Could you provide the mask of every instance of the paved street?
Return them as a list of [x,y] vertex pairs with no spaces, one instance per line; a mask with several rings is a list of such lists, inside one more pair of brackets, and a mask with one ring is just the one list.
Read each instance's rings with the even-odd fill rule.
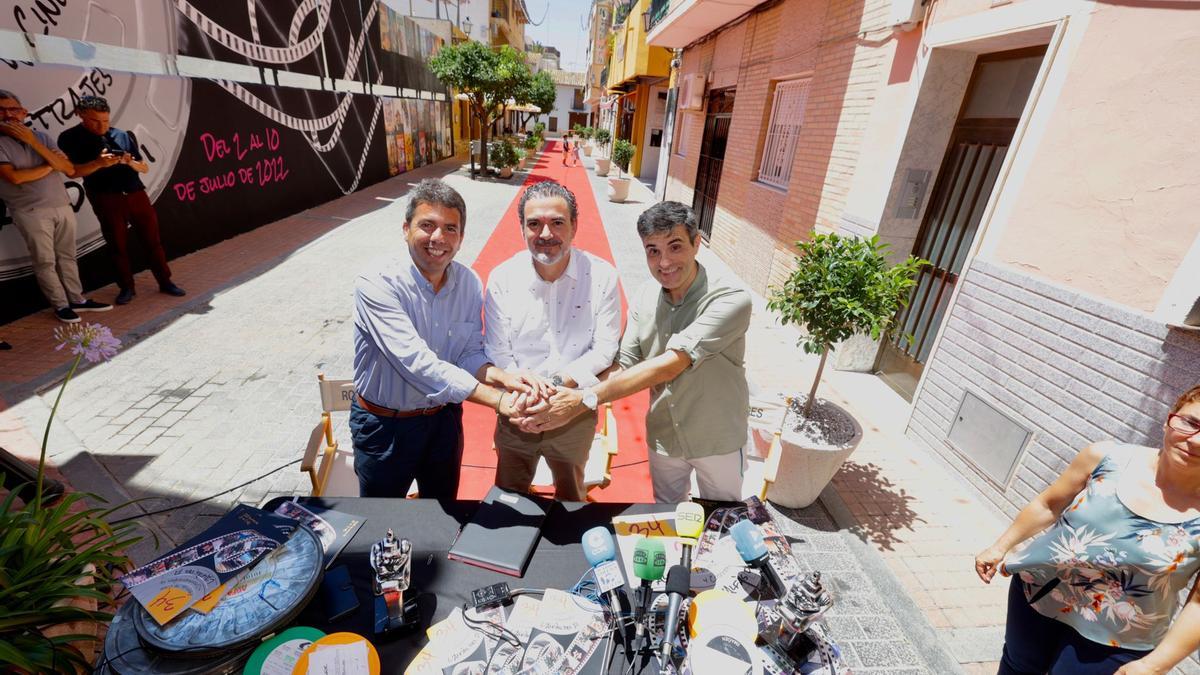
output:
[[[406,187],[424,176],[443,176],[468,197],[467,236],[458,260],[470,265],[518,192],[519,182],[471,181],[455,163],[443,163],[408,174],[179,260],[177,276],[197,290],[182,303],[162,306],[139,302],[98,318],[117,327],[126,344],[114,361],[77,374],[62,402],[51,445],[53,461],[73,485],[117,500],[142,499],[135,508],[150,512],[230,491],[208,502],[152,516],[148,521],[163,550],[199,531],[235,503],[308,492],[308,479],[294,464],[318,415],[317,372],[342,378],[351,375],[351,299],[354,274],[372,256],[404,245],[400,228]],[[970,553],[1001,526],[994,513],[968,498],[950,505],[937,501],[964,491],[933,460],[902,438],[902,403],[872,377],[830,372],[823,394],[853,407],[868,428],[867,439],[818,506],[779,513],[805,567],[822,571],[840,599],[830,621],[856,672],[987,672],[998,653],[1004,584],[985,590],[969,573]],[[11,373],[0,394],[12,406],[0,415],[0,443],[30,458],[56,392],[50,387],[63,372],[60,359],[22,379]],[[794,346],[796,331],[776,325],[758,297],[748,359],[756,386],[791,391],[812,376],[814,364]],[[608,203],[603,178],[590,179],[626,293],[650,280],[634,227],[637,215],[654,199],[649,190],[635,183],[627,204]],[[54,328],[46,317],[31,317],[5,328],[19,349],[1,357],[17,367],[22,350],[38,355],[37,334]],[[155,549],[149,540],[133,551],[136,560],[146,560]],[[338,436],[348,444],[344,415],[338,416]],[[723,264],[706,250],[701,260],[716,268]],[[258,481],[251,480],[282,466],[286,467]]]

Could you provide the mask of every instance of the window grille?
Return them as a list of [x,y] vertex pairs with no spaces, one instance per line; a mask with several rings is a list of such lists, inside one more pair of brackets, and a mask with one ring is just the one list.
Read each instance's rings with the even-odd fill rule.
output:
[[760,162],[758,180],[776,187],[787,189],[789,183],[798,137],[803,124],[804,113],[811,79],[778,82],[775,88],[769,124]]

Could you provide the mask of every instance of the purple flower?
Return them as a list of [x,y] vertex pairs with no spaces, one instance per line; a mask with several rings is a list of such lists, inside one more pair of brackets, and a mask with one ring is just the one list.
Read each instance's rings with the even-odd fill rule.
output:
[[70,346],[71,354],[81,356],[91,363],[96,363],[103,360],[108,360],[115,356],[121,343],[119,339],[113,336],[109,328],[101,324],[73,324],[59,327],[55,331],[55,337],[58,342],[57,351]]

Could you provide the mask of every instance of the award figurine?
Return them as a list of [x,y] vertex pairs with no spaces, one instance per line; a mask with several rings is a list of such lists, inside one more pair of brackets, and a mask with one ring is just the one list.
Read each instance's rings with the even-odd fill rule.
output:
[[806,663],[810,654],[821,647],[821,640],[814,640],[809,631],[824,615],[834,602],[821,583],[820,572],[814,570],[794,584],[775,607],[781,617],[774,645],[790,659],[794,665]]
[[369,562],[374,571],[373,588],[375,595],[375,613],[374,632],[378,635],[399,628],[407,628],[416,624],[417,608],[414,596],[405,602],[404,592],[408,590],[411,578],[411,542],[406,539],[397,539],[389,527],[386,537],[372,545]]

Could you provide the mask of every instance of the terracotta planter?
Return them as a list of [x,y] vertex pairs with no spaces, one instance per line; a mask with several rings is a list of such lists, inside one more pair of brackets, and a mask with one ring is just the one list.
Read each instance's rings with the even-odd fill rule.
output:
[[597,176],[603,177],[608,175],[611,167],[611,160],[607,158],[597,157],[595,160],[595,171]]
[[608,182],[608,187],[607,196],[609,201],[616,202],[623,202],[627,199],[629,189],[630,179],[626,178],[609,177]]
[[778,505],[791,508],[804,508],[816,501],[822,491],[828,484],[844,462],[856,448],[863,436],[861,425],[845,410],[831,403],[824,403],[839,410],[854,427],[853,437],[845,443],[837,445],[817,445],[803,438],[788,428],[781,436],[781,455],[775,483],[769,488],[768,500]]
[[523,156],[518,162],[518,167],[517,165],[518,170],[525,170],[527,163],[527,159]]
[[510,178],[513,174],[513,167],[504,167],[500,170],[499,177],[505,179]]

